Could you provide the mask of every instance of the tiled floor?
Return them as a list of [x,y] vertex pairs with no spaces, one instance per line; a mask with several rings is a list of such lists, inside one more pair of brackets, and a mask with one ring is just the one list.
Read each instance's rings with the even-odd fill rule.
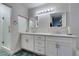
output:
[[10,54],[4,50],[2,49],[0,49],[0,56],[10,56]]
[[38,56],[38,55],[31,52],[25,50],[21,50],[18,52],[12,55],[9,54],[9,53],[2,49],[0,49],[0,56]]
[[14,54],[14,56],[39,56],[37,54],[24,50],[22,50]]

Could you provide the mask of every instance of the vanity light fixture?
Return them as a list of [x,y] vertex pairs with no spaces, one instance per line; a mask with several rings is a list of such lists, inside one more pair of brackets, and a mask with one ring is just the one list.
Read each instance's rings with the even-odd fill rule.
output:
[[39,11],[35,14],[42,14],[51,12],[55,10],[56,9],[51,8],[50,9],[42,10],[43,11]]

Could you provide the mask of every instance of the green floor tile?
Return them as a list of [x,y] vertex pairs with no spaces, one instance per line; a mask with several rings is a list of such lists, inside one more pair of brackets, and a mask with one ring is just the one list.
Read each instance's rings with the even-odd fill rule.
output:
[[10,56],[10,54],[4,50],[2,49],[0,49],[0,56]]
[[25,50],[21,50],[18,52],[12,55],[9,54],[9,53],[2,49],[0,49],[0,56],[38,56],[36,54]]
[[37,55],[33,53],[25,50],[22,50],[18,52],[13,55],[20,56],[35,56]]

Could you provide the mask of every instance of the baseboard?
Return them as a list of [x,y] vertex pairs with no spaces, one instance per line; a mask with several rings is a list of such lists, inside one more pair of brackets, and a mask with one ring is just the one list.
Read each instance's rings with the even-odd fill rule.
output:
[[4,46],[1,46],[1,48],[5,50],[7,52],[11,54],[12,54],[11,49]]
[[12,50],[12,55],[13,55],[21,50],[22,49],[17,49],[19,50]]

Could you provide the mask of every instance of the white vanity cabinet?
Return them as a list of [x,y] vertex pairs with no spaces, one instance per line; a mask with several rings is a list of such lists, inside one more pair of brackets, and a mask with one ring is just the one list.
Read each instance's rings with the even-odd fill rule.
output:
[[44,54],[45,56],[45,36],[37,35],[35,35],[34,38],[34,52],[41,54]]
[[30,51],[34,51],[34,44],[33,35],[22,35],[21,38],[21,43],[22,41],[21,45],[23,46],[21,46],[22,48]]
[[74,54],[74,50],[76,50],[73,48],[76,48],[74,44],[76,43],[74,43],[75,41],[71,38],[64,37],[66,38],[62,37],[55,37],[47,36],[46,39],[46,55],[57,56],[72,56]]
[[51,34],[53,35],[49,34],[51,35],[47,34],[33,33],[25,33],[21,34],[21,41],[22,49],[25,49],[33,52],[38,54],[50,56],[71,56],[75,55],[76,47],[76,36],[70,35],[61,35],[55,34],[57,35]]

